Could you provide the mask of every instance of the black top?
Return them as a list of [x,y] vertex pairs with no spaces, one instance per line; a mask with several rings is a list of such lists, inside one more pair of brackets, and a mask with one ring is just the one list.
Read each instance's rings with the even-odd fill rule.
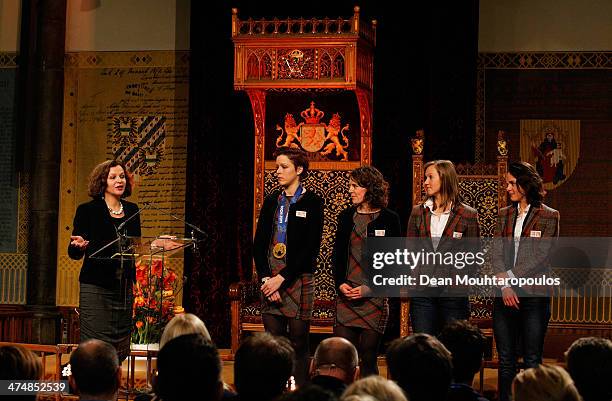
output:
[[[80,283],[92,284],[107,288],[112,288],[118,284],[118,270],[121,266],[120,260],[105,260],[89,257],[96,251],[117,238],[116,228],[121,222],[128,221],[123,230],[127,236],[141,236],[140,216],[135,216],[132,220],[126,221],[139,210],[136,204],[121,199],[124,209],[124,218],[112,218],[104,200],[99,198],[78,206],[74,219],[72,235],[78,235],[89,241],[88,247],[83,251],[76,247],[69,245],[68,254],[71,258],[77,260],[85,256],[79,279]],[[124,266],[124,274],[134,282],[135,274],[131,261],[128,266]],[[115,246],[111,246],[102,252],[103,256],[112,256],[119,248]]]
[[489,400],[479,393],[475,391],[472,387],[465,384],[454,383],[450,385],[446,400],[449,401],[487,401]]
[[[279,273],[285,280],[281,286],[282,289],[292,284],[295,279],[304,273],[313,273],[320,247],[323,225],[323,204],[321,198],[308,189],[297,201],[289,206],[289,211],[287,225],[286,248],[286,266]],[[276,223],[274,218],[278,204],[278,198],[281,192],[277,190],[265,198],[259,216],[253,247],[253,257],[259,278],[272,276],[268,259],[268,255]]]
[[330,391],[339,399],[344,391],[346,390],[347,386],[343,381],[335,377],[324,375],[319,375],[312,377],[311,382],[313,385],[317,385],[321,387],[326,390]]
[[[356,211],[356,206],[352,206],[341,212],[338,217],[338,224],[332,262],[334,273],[335,285],[337,289],[346,280],[349,261],[348,257],[350,250],[351,235],[354,225],[353,216]],[[374,237],[376,230],[385,230],[384,237],[397,237],[401,236],[401,232],[399,215],[390,209],[384,208],[380,210],[378,217],[370,222],[367,227],[367,237]]]

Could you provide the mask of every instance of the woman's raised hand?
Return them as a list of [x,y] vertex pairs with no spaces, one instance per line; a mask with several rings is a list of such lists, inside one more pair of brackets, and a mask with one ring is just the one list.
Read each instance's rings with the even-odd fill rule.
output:
[[78,248],[82,250],[86,249],[89,243],[90,242],[86,240],[81,236],[71,236],[71,241],[70,245]]

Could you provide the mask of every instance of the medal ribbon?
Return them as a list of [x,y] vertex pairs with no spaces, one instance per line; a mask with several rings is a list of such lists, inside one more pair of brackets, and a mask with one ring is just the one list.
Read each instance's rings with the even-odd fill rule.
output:
[[275,238],[275,243],[286,243],[286,238],[288,221],[289,207],[290,205],[295,203],[299,198],[303,190],[303,186],[299,185],[294,195],[287,206],[287,197],[284,192],[279,195],[278,202],[279,206],[279,210],[277,224],[277,230]]

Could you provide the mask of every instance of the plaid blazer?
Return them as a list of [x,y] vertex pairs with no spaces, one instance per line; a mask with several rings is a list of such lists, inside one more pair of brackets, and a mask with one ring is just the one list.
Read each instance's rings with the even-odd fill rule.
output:
[[[523,224],[521,237],[515,263],[513,265],[514,257],[514,229],[518,212],[516,204],[501,209],[498,216],[495,234],[496,241],[492,249],[492,258],[493,272],[498,273],[511,270],[516,277],[540,277],[546,274],[550,276],[551,267],[549,258],[556,239],[559,235],[559,229],[560,215],[558,211],[541,203],[540,207],[531,207]],[[523,287],[522,289],[530,293],[542,293],[543,288],[539,286]]]
[[[480,237],[477,211],[473,208],[463,203],[458,203],[451,208],[449,217],[436,251],[442,253],[452,251],[477,251],[469,248],[480,243],[472,239]],[[422,204],[413,207],[408,223],[407,232],[407,238],[421,238],[423,247],[427,251],[432,251],[434,250],[431,238],[431,210]],[[449,266],[438,266],[431,271],[436,277],[454,277],[455,274],[461,272]],[[455,287],[449,287],[445,291],[451,293],[465,291]],[[456,234],[460,234],[460,238],[456,238]],[[473,274],[476,272],[472,271],[468,274]],[[422,269],[423,274],[427,273]],[[472,265],[471,269],[476,268]]]
[[[462,234],[462,237],[475,238],[480,237],[477,211],[473,208],[463,203],[458,203],[452,207],[447,223],[443,231],[438,250],[447,249],[442,247],[448,242],[447,240],[452,238],[455,232]],[[407,230],[407,237],[420,238],[427,238],[431,239],[431,210],[422,204],[413,207],[409,220]],[[430,240],[431,249],[433,250],[433,245]]]

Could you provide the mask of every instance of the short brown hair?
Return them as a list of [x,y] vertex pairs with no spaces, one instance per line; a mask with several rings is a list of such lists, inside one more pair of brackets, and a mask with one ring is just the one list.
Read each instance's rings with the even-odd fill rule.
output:
[[89,176],[88,191],[88,195],[93,198],[98,198],[104,195],[105,190],[107,186],[107,180],[111,168],[118,166],[122,167],[126,176],[126,184],[122,199],[130,196],[132,192],[132,182],[127,169],[123,162],[116,160],[108,160],[97,165],[92,171]]
[[350,176],[357,184],[367,190],[364,199],[370,207],[377,208],[383,208],[387,206],[388,202],[389,185],[380,171],[373,166],[366,165],[357,168],[351,171]]
[[453,207],[458,204],[461,200],[459,192],[459,182],[457,173],[454,164],[448,160],[435,160],[426,163],[423,168],[424,173],[427,169],[427,168],[434,165],[440,177],[441,185],[440,192],[442,203],[441,205],[434,205],[437,207],[441,207],[445,208],[449,203],[453,203]]
[[301,174],[298,174],[301,182],[306,176],[309,167],[309,163],[306,152],[298,148],[286,147],[279,147],[274,153],[273,157],[276,159],[278,156],[283,155],[287,157],[294,165],[296,171],[298,167],[302,167],[303,170]]

